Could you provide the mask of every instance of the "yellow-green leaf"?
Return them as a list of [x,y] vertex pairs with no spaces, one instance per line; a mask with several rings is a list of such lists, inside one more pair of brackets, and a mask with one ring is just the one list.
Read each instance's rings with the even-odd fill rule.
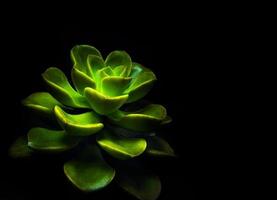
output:
[[50,94],[46,92],[36,92],[38,93],[34,93],[29,96],[22,101],[22,104],[27,107],[33,111],[38,113],[44,116],[51,117],[52,117],[53,111],[53,110],[56,105],[63,106],[60,102],[59,102]]
[[128,95],[123,95],[114,97],[110,97],[103,94],[91,88],[85,88],[85,93],[84,93],[86,97],[88,102],[93,110],[100,114],[106,115],[115,111],[119,108],[127,101],[128,97]]
[[114,157],[120,159],[129,159],[138,156],[143,153],[146,148],[147,144],[145,139],[141,138],[129,138],[117,135],[108,130],[104,130],[98,135],[97,140],[98,144],[108,153]]
[[69,106],[77,108],[87,108],[88,106],[86,99],[72,88],[63,72],[59,69],[58,68],[50,67],[42,74],[42,76],[47,85],[50,92],[58,101],[67,106]]
[[69,114],[64,111],[58,106],[57,105],[54,109],[55,115],[59,123],[68,134],[76,136],[87,136],[95,133],[101,130],[104,126],[101,122],[100,124],[100,118],[93,111],[80,114]]
[[167,116],[166,109],[161,105],[155,104],[151,104],[135,112],[128,112],[118,111],[109,116],[113,123],[125,128],[136,131],[149,131],[153,130],[159,126],[166,117]]
[[94,80],[90,77],[76,68],[77,67],[73,67],[71,73],[71,77],[74,85],[78,92],[82,95],[83,95],[84,91],[85,88],[88,87],[92,88],[96,88],[96,84]]
[[90,66],[88,66],[88,57],[92,55],[97,56],[100,58],[102,58],[101,54],[95,47],[87,45],[77,45],[73,47],[71,51],[71,58],[75,67],[89,76],[92,77],[92,72],[90,68]]

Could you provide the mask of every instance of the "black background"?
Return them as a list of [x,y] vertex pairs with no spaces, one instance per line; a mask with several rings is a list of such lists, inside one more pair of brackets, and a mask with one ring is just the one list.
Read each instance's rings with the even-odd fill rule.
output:
[[19,15],[15,20],[5,21],[1,39],[3,44],[2,48],[1,81],[2,91],[1,100],[3,117],[1,121],[1,160],[0,199],[49,199],[53,198],[78,199],[132,199],[132,197],[126,194],[114,185],[96,193],[90,194],[83,194],[75,189],[65,180],[62,168],[62,163],[54,159],[37,159],[30,161],[14,161],[7,157],[7,148],[17,136],[26,133],[22,108],[20,101],[33,92],[45,90],[40,74],[50,66],[56,66],[68,73],[72,67],[69,55],[70,49],[77,44],[88,44],[97,47],[105,57],[112,50],[124,50],[128,52],[134,61],[141,63],[153,70],[158,77],[158,81],[152,90],[145,98],[165,106],[174,120],[162,133],[178,154],[179,158],[158,166],[163,187],[160,199],[193,199],[200,196],[215,196],[219,193],[212,173],[221,167],[213,163],[213,154],[216,150],[213,145],[218,141],[219,124],[221,120],[218,115],[225,109],[221,110],[224,89],[224,85],[218,86],[218,80],[227,77],[226,72],[218,67],[223,64],[229,65],[228,61],[223,62],[225,54],[223,46],[230,42],[230,38],[224,34],[229,31],[224,29],[221,23],[215,25],[212,19],[192,12],[178,15],[174,18],[158,17],[153,14],[155,19],[150,19],[151,13],[142,19],[127,19],[129,15],[115,19],[108,18],[102,22],[94,16],[92,20],[75,19],[76,13],[67,18],[62,12],[57,14],[53,17],[49,11],[43,18],[37,18],[39,12],[32,15]]

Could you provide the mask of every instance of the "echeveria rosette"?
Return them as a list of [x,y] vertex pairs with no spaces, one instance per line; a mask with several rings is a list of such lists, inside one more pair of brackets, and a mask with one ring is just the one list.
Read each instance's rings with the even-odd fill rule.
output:
[[[106,186],[115,178],[121,187],[141,200],[151,200],[157,198],[161,189],[159,178],[143,169],[136,169],[132,172],[132,167],[121,168],[121,164],[106,163],[103,155],[112,157],[119,162],[124,162],[145,154],[152,156],[175,156],[174,152],[167,142],[155,134],[155,130],[162,125],[171,121],[164,106],[156,104],[149,104],[134,111],[123,109],[122,105],[129,103],[134,103],[142,98],[148,93],[157,78],[150,69],[132,61],[130,56],[124,51],[113,51],[104,60],[101,54],[96,48],[86,45],[77,45],[71,51],[71,58],[73,62],[73,67],[71,71],[72,86],[68,79],[60,69],[53,67],[48,68],[42,75],[49,92],[36,92],[25,99],[21,102],[49,125],[45,127],[36,126],[30,129],[26,137],[21,137],[10,147],[10,154],[14,157],[30,157],[33,153],[42,152],[57,153],[71,151],[78,147],[79,154],[64,164],[64,173],[77,188],[86,192],[100,189]],[[51,125],[50,121],[55,123],[55,127]],[[144,185],[140,189],[136,185]],[[138,178],[136,172],[140,174]],[[101,151],[106,153],[102,155]]]
[[49,68],[42,75],[48,87],[50,92],[58,101],[67,106],[78,108],[90,108],[99,114],[106,115],[114,112],[124,104],[134,102],[145,96],[151,88],[156,78],[155,74],[150,70],[137,63],[132,62],[131,57],[124,51],[113,51],[104,60],[100,52],[96,48],[85,45],[80,45],[74,47],[71,51],[71,57],[73,62],[73,66],[71,74],[72,79],[75,89],[71,86],[63,72],[57,68]]

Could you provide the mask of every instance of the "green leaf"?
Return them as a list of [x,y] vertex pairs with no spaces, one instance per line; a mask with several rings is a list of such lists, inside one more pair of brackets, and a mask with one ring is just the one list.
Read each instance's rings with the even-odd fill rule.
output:
[[96,88],[96,84],[94,80],[84,73],[78,70],[77,68],[73,67],[71,73],[71,77],[74,85],[78,92],[83,96],[84,90],[86,87]]
[[172,122],[172,118],[171,117],[167,115],[165,119],[163,119],[163,122],[162,120],[161,125],[164,125]]
[[123,66],[118,66],[113,69],[114,75],[117,76],[121,76],[121,74],[125,71],[126,67],[122,65]]
[[132,64],[132,69],[130,75],[130,77],[135,78],[142,72],[151,72],[153,73],[151,70],[138,63],[134,62]]
[[103,131],[98,135],[97,140],[98,144],[108,153],[114,157],[123,160],[132,158],[138,156],[143,153],[146,148],[147,143],[145,139],[141,138],[127,138],[122,136],[116,135],[110,131],[104,130],[106,131]]
[[77,45],[73,47],[71,51],[71,58],[75,67],[79,70],[83,72],[89,76],[92,77],[92,72],[90,66],[88,66],[88,57],[92,55],[97,56],[100,58],[102,58],[101,53],[94,47],[87,45]]
[[152,87],[154,82],[157,80],[155,74],[152,72],[146,71],[142,71],[144,72],[140,72],[133,80],[130,86],[124,92],[125,94],[129,94],[129,96],[128,103],[136,101],[142,98],[150,91]]
[[155,104],[151,104],[135,112],[128,112],[118,111],[109,116],[109,117],[112,121],[114,123],[124,128],[136,131],[140,131],[144,132],[145,131],[149,131],[153,130],[159,126],[166,117],[166,109],[161,105]]
[[68,162],[64,164],[64,172],[68,179],[78,188],[83,191],[88,192],[98,190],[108,185],[113,179],[115,175],[115,171],[104,161],[99,150],[96,146],[91,146],[83,152],[81,156]]
[[150,172],[144,170],[137,167],[133,167],[133,168],[127,165],[121,165],[119,170],[118,168],[117,170],[118,174],[117,172],[116,180],[120,187],[121,187],[130,194],[134,196],[140,200],[155,200],[159,197],[161,190],[161,183],[159,177],[158,177]]
[[38,93],[34,93],[29,96],[22,101],[22,104],[30,109],[35,112],[40,114],[44,116],[51,117],[53,114],[53,110],[56,105],[63,106],[60,102],[59,102],[50,94],[46,92],[36,92]]
[[76,146],[79,142],[79,138],[70,136],[64,131],[62,130],[50,130],[50,129],[35,127],[37,128],[32,128],[28,133],[28,146],[34,149],[43,151],[54,152],[60,152],[68,150]]
[[88,61],[88,65],[92,73],[92,75],[95,81],[96,79],[97,70],[98,72],[99,70],[104,68],[105,66],[104,62],[102,58],[102,57],[97,56],[93,55],[90,55],[88,58],[87,63]]
[[30,157],[33,151],[33,150],[28,147],[28,141],[26,136],[22,136],[18,138],[17,138],[14,143],[10,146],[9,151],[9,155],[13,158],[25,158]]
[[111,113],[115,111],[119,108],[127,101],[128,97],[128,95],[124,95],[115,97],[110,97],[106,96],[95,90],[91,88],[85,88],[85,95],[92,109],[98,113],[104,115]]
[[72,88],[63,72],[59,69],[58,68],[50,67],[42,74],[42,76],[48,87],[50,91],[50,92],[57,100],[65,105],[77,108],[87,108],[88,106],[86,99],[77,92]]
[[122,66],[122,65],[126,67],[127,72],[126,73],[127,77],[130,74],[132,66],[132,62],[131,58],[128,54],[127,52],[123,51],[112,51],[107,57],[105,61],[105,65],[108,66],[112,66],[110,67],[114,68],[118,66]]
[[97,85],[97,89],[98,91],[102,91],[102,80],[106,77],[112,76],[113,75],[113,71],[111,67],[107,67],[103,68],[97,71],[95,78]]
[[73,115],[74,114],[69,114],[64,111],[58,106],[57,105],[54,109],[55,114],[58,122],[68,134],[76,136],[87,136],[95,133],[101,130],[104,126],[101,122],[100,124],[100,119],[97,115],[97,114],[92,111],[81,114],[77,114]]
[[123,91],[127,88],[130,83],[132,79],[131,78],[127,78],[115,76],[111,76],[104,78],[102,81],[102,92],[107,95],[112,97],[122,95]]
[[150,136],[147,140],[147,146],[146,153],[153,156],[167,156],[174,157],[176,156],[173,149],[171,147],[165,140],[159,137],[155,136],[151,137]]
[[118,135],[129,138],[146,137],[150,136],[154,136],[155,134],[154,132],[150,131],[151,132],[146,132],[134,131],[129,129],[123,128],[119,126],[110,124],[108,124],[104,127],[106,127],[111,130],[112,130],[112,132]]

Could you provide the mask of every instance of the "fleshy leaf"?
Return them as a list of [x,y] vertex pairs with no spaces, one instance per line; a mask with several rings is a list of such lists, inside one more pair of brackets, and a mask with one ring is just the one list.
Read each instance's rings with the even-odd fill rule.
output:
[[130,83],[132,79],[131,78],[127,78],[115,76],[111,76],[104,78],[102,81],[102,92],[107,95],[113,97],[113,96],[117,96],[122,95],[123,91],[127,88]]
[[91,146],[83,151],[81,156],[68,162],[64,164],[64,172],[68,179],[78,188],[83,191],[88,192],[98,190],[108,185],[113,179],[115,175],[115,171],[104,161],[102,157],[99,149],[95,146]]
[[98,113],[103,115],[111,113],[115,111],[119,108],[125,103],[128,98],[128,95],[124,95],[115,97],[110,97],[106,96],[95,90],[91,88],[85,88],[85,95],[92,109]]
[[143,153],[146,148],[147,144],[145,139],[141,138],[127,138],[122,136],[116,135],[110,131],[106,130],[104,131],[103,131],[98,135],[97,140],[98,144],[108,153],[114,157],[123,160],[132,158],[138,156]]
[[89,76],[92,77],[92,72],[89,66],[88,65],[88,57],[92,55],[97,56],[100,58],[102,58],[101,53],[94,47],[87,45],[77,45],[73,47],[71,51],[71,58],[75,67]]
[[125,66],[126,68],[126,75],[128,76],[130,74],[132,66],[132,62],[131,58],[128,54],[127,52],[123,51],[112,51],[107,57],[105,61],[105,65],[108,66],[112,66],[110,67],[114,68],[118,66]]
[[103,68],[97,71],[95,79],[97,84],[97,89],[98,91],[102,91],[102,80],[106,77],[112,76],[113,75],[113,71],[111,67],[107,67]]
[[144,132],[145,131],[149,131],[153,130],[159,126],[163,120],[164,119],[166,118],[166,110],[163,106],[156,104],[150,104],[142,109],[135,112],[128,112],[118,111],[109,116],[113,123],[125,128],[136,131],[140,131]]
[[87,136],[95,133],[99,131],[103,128],[103,124],[101,123],[100,122],[100,118],[93,111],[84,113],[82,114],[69,114],[64,111],[58,106],[56,106],[54,110],[57,120],[59,123],[68,134],[76,136]]
[[79,138],[70,136],[63,130],[52,130],[44,128],[36,127],[38,128],[32,128],[28,133],[28,146],[34,149],[44,151],[54,152],[58,152],[65,151],[74,147],[79,143]]
[[164,125],[172,122],[172,118],[171,117],[167,115],[165,119],[163,119],[163,122],[162,120],[161,125]]
[[155,134],[155,133],[151,131],[147,132],[145,132],[135,131],[118,126],[116,125],[108,124],[104,127],[106,127],[116,134],[120,136],[126,137],[129,138],[146,137],[150,136],[154,136]]
[[72,88],[63,72],[59,69],[58,68],[50,67],[42,74],[42,76],[49,88],[50,92],[57,100],[65,105],[77,108],[87,108],[88,106],[86,99],[77,92]]
[[151,70],[138,63],[134,62],[132,64],[132,69],[130,75],[130,77],[135,78],[142,72],[151,72],[153,73]]
[[175,157],[175,155],[174,151],[168,143],[163,139],[159,137],[155,136],[151,137],[150,136],[147,140],[147,146],[146,153],[150,154],[148,155],[159,156],[166,156]]
[[9,151],[9,155],[13,158],[26,158],[30,157],[33,151],[33,150],[28,147],[28,141],[26,136],[22,136],[18,138],[17,138],[15,142],[10,146]]
[[62,106],[62,104],[55,99],[52,95],[46,92],[38,92],[32,94],[23,100],[22,103],[25,106],[36,112],[45,116],[51,117],[53,113],[53,110],[56,105]]
[[96,88],[96,84],[94,80],[84,73],[78,70],[77,68],[73,67],[71,73],[71,77],[74,85],[78,92],[83,96],[84,90],[86,87]]
[[153,85],[153,83],[157,80],[156,77],[153,72],[147,71],[142,71],[144,72],[140,72],[134,79],[129,87],[129,88],[126,89],[124,93],[129,94],[129,96],[128,103],[136,101],[140,99],[146,95],[151,89]]
[[120,169],[117,169],[117,173],[116,180],[120,187],[121,187],[130,194],[134,196],[140,200],[155,200],[159,197],[161,190],[161,183],[159,177],[153,174],[152,173],[137,167],[133,167],[126,165],[122,165],[121,164]]
[[95,81],[96,79],[96,74],[98,70],[99,72],[99,70],[104,68],[105,67],[104,60],[103,61],[102,57],[97,56],[93,55],[90,55],[88,58],[87,63],[88,61],[88,65],[92,73],[92,75]]
[[119,76],[123,73],[124,73],[126,67],[122,65],[120,66],[118,66],[113,69],[114,74],[115,76]]

